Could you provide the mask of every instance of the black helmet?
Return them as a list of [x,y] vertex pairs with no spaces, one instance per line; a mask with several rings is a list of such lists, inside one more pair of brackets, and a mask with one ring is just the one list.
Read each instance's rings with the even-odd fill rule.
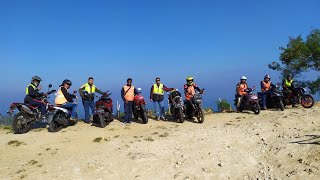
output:
[[287,76],[288,80],[290,78],[291,79],[292,78],[292,74],[288,74]]
[[69,79],[65,79],[62,83],[62,85],[66,84],[71,86],[72,84],[72,83]]
[[268,75],[265,75],[264,79],[271,79],[270,75],[266,74]]
[[41,81],[43,80],[38,76],[33,76],[32,79],[32,81],[36,81],[35,80],[40,82]]

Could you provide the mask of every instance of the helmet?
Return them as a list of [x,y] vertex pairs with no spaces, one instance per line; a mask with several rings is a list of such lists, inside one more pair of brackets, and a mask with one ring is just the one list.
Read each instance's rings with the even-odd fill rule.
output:
[[192,76],[188,76],[186,79],[188,85],[193,85],[193,82],[194,80]]
[[72,83],[69,79],[65,79],[62,83],[62,85],[66,84],[71,86],[72,84]]
[[33,76],[32,79],[32,81],[36,81],[35,80],[40,82],[41,81],[43,80],[38,76]]
[[245,76],[243,76],[239,79],[242,80],[247,80],[247,77]]
[[292,74],[288,74],[287,76],[288,80],[290,78],[291,79],[292,78]]
[[264,79],[271,79],[270,75],[265,75]]

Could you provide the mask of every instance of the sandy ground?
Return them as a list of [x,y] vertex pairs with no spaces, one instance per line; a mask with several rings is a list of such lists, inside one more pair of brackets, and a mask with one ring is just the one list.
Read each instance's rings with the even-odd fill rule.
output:
[[[313,109],[287,109],[283,112],[272,110],[263,112],[258,116],[251,113],[238,113],[214,114],[206,116],[206,120],[202,125],[188,121],[182,124],[174,122],[159,122],[151,120],[147,125],[136,123],[129,126],[123,126],[120,122],[116,121],[103,129],[80,123],[73,127],[69,127],[57,133],[50,133],[45,129],[35,129],[24,135],[15,135],[5,130],[0,130],[0,179],[186,179],[300,179],[320,179],[320,105],[318,104]],[[97,137],[104,138],[99,142],[92,142]],[[15,140],[19,142],[9,145],[8,142]]]

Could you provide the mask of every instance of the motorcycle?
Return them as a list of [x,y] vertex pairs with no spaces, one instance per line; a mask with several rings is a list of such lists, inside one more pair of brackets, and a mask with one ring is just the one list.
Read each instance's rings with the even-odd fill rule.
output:
[[203,123],[204,121],[204,111],[202,107],[202,102],[203,98],[202,96],[204,89],[202,89],[201,92],[197,92],[190,100],[185,102],[185,114],[191,119],[193,119],[193,117],[196,117],[199,123]]
[[[278,108],[282,111],[284,111],[283,97],[283,93],[279,90],[279,86],[278,85],[275,85],[271,86],[267,94],[266,100],[266,104],[267,108]],[[264,106],[263,105],[262,100],[262,93],[259,92],[258,95],[260,107]]]
[[146,106],[146,102],[141,92],[141,88],[138,88],[139,93],[137,95],[136,94],[134,98],[133,109],[133,114],[135,118],[135,119],[139,119],[139,117],[141,117],[143,124],[147,124],[148,123],[148,119]]
[[178,90],[174,90],[168,93],[169,97],[168,98],[169,102],[169,106],[171,114],[179,121],[177,122],[183,123],[184,121],[184,113],[183,113],[185,108],[183,102],[181,95],[181,94]]
[[[252,88],[248,88],[244,91],[247,92],[247,95],[243,96],[240,106],[237,110],[238,112],[242,112],[244,110],[248,110],[252,111],[256,114],[258,115],[260,112],[259,98],[252,92],[255,90],[254,87]],[[235,104],[234,104],[237,108],[238,96],[236,93],[235,97],[235,101],[234,99]]]
[[284,90],[283,91],[284,97],[283,102],[284,106],[296,104],[300,104],[305,108],[309,108],[313,107],[315,103],[314,99],[312,95],[306,93],[306,89],[302,87],[296,87],[298,88],[293,87],[291,91],[291,93],[289,93]]
[[[54,111],[48,113],[48,117],[49,131],[52,132],[58,132],[63,128],[68,126],[72,126],[76,125],[78,121],[76,120],[71,120],[72,108],[64,108],[60,106],[62,105],[57,105],[53,107]],[[77,92],[78,91],[73,91],[74,96]],[[78,117],[75,118],[78,119]],[[52,115],[54,116],[51,116]]]
[[111,98],[109,96],[113,93],[108,94],[108,91],[102,95],[96,103],[96,109],[95,113],[93,117],[93,124],[99,124],[101,128],[103,128],[107,126],[111,122],[114,120],[113,113],[113,102]]
[[[37,107],[32,106],[28,104],[22,103],[12,103],[7,114],[12,115],[17,108],[19,111],[18,113],[14,115],[12,128],[14,133],[17,134],[23,134],[29,132],[33,124],[37,122],[42,122],[42,117],[40,109]],[[40,100],[46,104],[47,114],[47,118],[46,123],[49,124],[54,120],[58,121],[62,121],[63,120],[59,118],[61,109],[50,104],[47,100],[49,97],[44,95],[38,99]],[[47,95],[49,95],[55,92],[57,91],[55,90],[51,90],[50,92],[50,88],[53,86],[50,83],[48,90]]]

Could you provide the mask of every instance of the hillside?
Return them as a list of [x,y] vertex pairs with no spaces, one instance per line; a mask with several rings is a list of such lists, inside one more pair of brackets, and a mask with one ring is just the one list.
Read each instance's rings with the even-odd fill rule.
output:
[[199,124],[188,121],[182,124],[171,122],[159,122],[151,120],[147,126],[137,123],[128,126],[122,126],[117,120],[104,129],[94,127],[81,123],[76,126],[67,128],[58,133],[50,133],[45,129],[35,129],[27,134],[15,135],[5,130],[0,130],[0,179],[258,179],[320,179],[320,104],[318,103],[313,109],[287,109],[283,112],[271,110],[262,112],[259,116],[249,113],[240,113],[213,114],[207,116],[204,124]]

